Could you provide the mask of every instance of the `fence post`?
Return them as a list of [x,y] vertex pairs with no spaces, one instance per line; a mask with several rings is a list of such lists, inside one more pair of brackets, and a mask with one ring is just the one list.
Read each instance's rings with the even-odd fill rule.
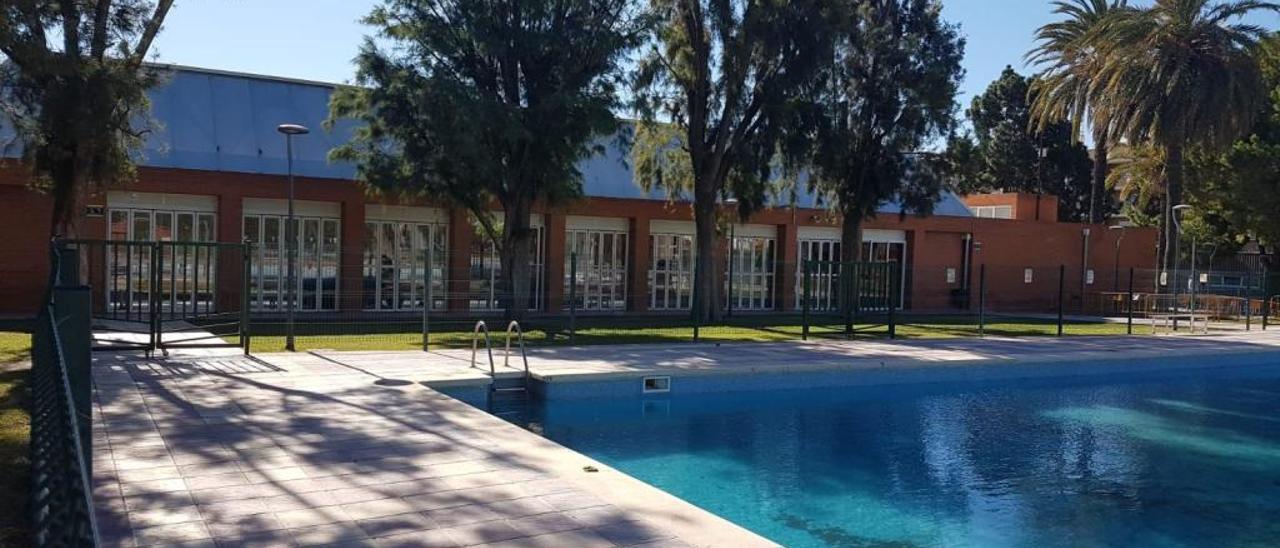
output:
[[841,285],[843,289],[841,297],[842,305],[842,313],[844,321],[844,332],[847,339],[853,339],[853,320],[852,316],[853,302],[857,297],[854,287],[854,276],[856,276],[855,270],[853,262],[841,262]]
[[979,337],[985,337],[985,308],[986,286],[986,273],[985,262],[980,266],[979,273]]
[[148,354],[155,351],[162,343],[160,334],[161,324],[159,314],[159,303],[157,289],[160,283],[159,248],[158,242],[149,244],[150,251],[149,264],[150,265],[148,295],[148,300],[150,331]]
[[[92,332],[91,325],[91,288],[78,285],[58,287],[54,290],[53,317],[61,344],[61,352],[75,412],[75,424],[82,440],[92,440],[92,404],[91,359]],[[86,442],[81,445],[87,476],[92,474],[92,444]]]
[[241,339],[244,355],[250,355],[251,349],[251,321],[250,310],[251,306],[250,289],[252,285],[252,244],[246,239],[243,246],[243,274],[241,288]]
[[1127,296],[1126,300],[1127,302],[1127,335],[1133,335],[1134,305],[1135,298],[1134,291],[1134,269],[1132,266],[1129,270],[1129,276]]
[[1251,294],[1250,290],[1253,278],[1251,273],[1246,275],[1244,307],[1245,309],[1246,331],[1251,331],[1252,321],[1252,307]]
[[810,326],[809,322],[810,318],[811,278],[811,273],[812,263],[805,260],[802,264],[802,285],[803,289],[802,294],[802,340],[807,341],[810,330]]
[[730,240],[728,253],[729,257],[728,266],[728,280],[726,318],[732,317],[734,306],[735,275],[735,264],[734,249],[736,242],[736,238],[730,235]]
[[576,334],[576,328],[577,290],[577,251],[570,253],[570,277],[571,281],[569,298],[570,302],[569,335],[570,342],[574,339]]
[[895,276],[897,268],[895,263],[890,262],[886,263],[886,272],[890,277],[889,281],[888,312],[888,331],[889,339],[896,339],[896,299],[899,293],[897,290],[899,276]]
[[1065,293],[1065,265],[1060,265],[1059,275],[1057,313],[1057,336],[1061,337],[1064,333],[1064,315]]
[[431,262],[431,248],[429,244],[424,251],[424,300],[422,318],[422,348],[424,352],[429,352],[429,338],[430,334],[429,313],[433,301],[432,296],[432,282],[431,275],[432,271]]

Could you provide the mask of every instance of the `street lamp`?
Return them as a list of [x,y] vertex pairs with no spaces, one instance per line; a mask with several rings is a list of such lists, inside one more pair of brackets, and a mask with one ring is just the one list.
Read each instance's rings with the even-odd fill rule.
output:
[[[731,318],[734,305],[734,294],[735,284],[734,275],[735,266],[736,230],[736,220],[731,216],[730,229],[729,262],[728,271],[728,299],[726,316]],[[736,206],[739,201],[735,198],[727,198],[724,203],[730,206]]]
[[296,303],[297,281],[296,277],[297,233],[295,214],[295,188],[293,172],[293,136],[309,134],[309,129],[302,125],[285,123],[277,126],[277,131],[285,136],[286,144],[288,187],[288,212],[286,233],[287,251],[287,270],[286,274],[288,288],[286,312],[286,350],[295,352],[295,323],[294,318]]
[[1119,277],[1119,262],[1121,246],[1126,233],[1126,227],[1121,225],[1108,226],[1108,230],[1118,230],[1120,231],[1115,244],[1115,251],[1113,265],[1113,292],[1119,293],[1119,287],[1118,283]]

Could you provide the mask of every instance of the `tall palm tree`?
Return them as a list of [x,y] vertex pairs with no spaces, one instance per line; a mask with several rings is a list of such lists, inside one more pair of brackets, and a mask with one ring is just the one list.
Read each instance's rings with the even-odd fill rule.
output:
[[1183,185],[1183,158],[1186,147],[1197,146],[1211,150],[1227,145],[1249,130],[1267,96],[1260,69],[1252,51],[1266,32],[1263,28],[1239,22],[1241,17],[1258,10],[1280,11],[1279,4],[1253,0],[1213,2],[1206,0],[1157,0],[1147,9],[1117,9],[1103,19],[1088,40],[1100,61],[1086,97],[1094,115],[1105,124],[1107,136],[1111,141],[1148,142],[1164,151],[1165,198],[1163,224],[1165,233],[1164,268],[1173,268],[1177,256],[1167,243],[1176,241],[1171,220],[1172,206],[1181,202]]
[[1165,193],[1164,182],[1165,159],[1162,150],[1148,144],[1136,145],[1118,144],[1110,150],[1110,162],[1107,180],[1107,187],[1115,192],[1120,202],[1142,211],[1162,202]]
[[1042,26],[1036,32],[1037,45],[1027,56],[1030,61],[1043,67],[1043,72],[1033,81],[1031,89],[1033,130],[1042,131],[1051,124],[1063,120],[1071,120],[1073,127],[1073,137],[1079,140],[1085,119],[1089,119],[1094,145],[1094,157],[1088,214],[1088,222],[1097,223],[1102,221],[1106,192],[1108,140],[1104,122],[1091,112],[1088,92],[1101,63],[1097,50],[1090,42],[1091,35],[1096,32],[1108,15],[1127,7],[1127,0],[1058,0],[1053,3],[1053,13],[1062,16],[1062,20]]

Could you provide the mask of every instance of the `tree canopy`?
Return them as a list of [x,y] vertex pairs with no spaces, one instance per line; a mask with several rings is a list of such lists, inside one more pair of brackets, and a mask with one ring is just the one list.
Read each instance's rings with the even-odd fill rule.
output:
[[942,164],[921,150],[929,142],[947,135],[954,123],[955,97],[963,72],[961,65],[964,43],[956,28],[941,19],[941,4],[934,0],[846,0],[837,4],[845,9],[836,11],[837,22],[830,63],[822,67],[816,93],[817,121],[812,155],[810,185],[843,218],[842,252],[846,261],[857,260],[860,246],[859,225],[887,200],[896,198],[906,211],[930,213],[943,188]]
[[1039,28],[1036,33],[1037,46],[1027,55],[1029,59],[1044,70],[1033,80],[1032,116],[1036,129],[1041,130],[1064,120],[1072,122],[1073,138],[1078,138],[1087,117],[1091,125],[1095,157],[1089,194],[1089,204],[1086,219],[1093,223],[1101,222],[1110,209],[1106,191],[1108,137],[1104,121],[1096,115],[1091,115],[1092,105],[1089,100],[1089,92],[1105,59],[1090,40],[1104,25],[1110,15],[1127,8],[1127,0],[1055,0],[1053,12],[1063,18]]
[[[739,214],[746,214],[765,205],[766,188],[779,163],[788,131],[799,131],[795,107],[802,88],[810,85],[827,38],[828,3],[818,0],[779,2],[760,0],[651,0],[649,7],[655,23],[635,75],[634,100],[647,139],[638,139],[633,156],[637,178],[644,186],[692,190],[696,240],[694,313],[706,318],[719,317],[720,301],[714,258],[717,204],[726,195],[737,198]],[[665,134],[653,124],[671,124],[677,131]],[[661,151],[670,146],[684,153],[676,156]]]
[[[1213,151],[1221,150],[1250,130],[1267,96],[1254,51],[1265,30],[1239,21],[1252,11],[1280,9],[1276,3],[1248,0],[1216,2],[1208,0],[1155,0],[1149,7],[1114,10],[1087,40],[1101,58],[1087,96],[1095,115],[1107,129],[1107,136],[1112,142],[1149,143],[1162,149],[1164,160],[1165,197],[1163,210],[1164,242],[1176,242],[1171,207],[1182,203],[1185,153],[1191,146]],[[1162,263],[1167,270],[1175,265],[1176,256],[1166,244]]]
[[[527,309],[531,258],[530,210],[537,200],[553,203],[581,194],[580,160],[603,149],[598,139],[613,134],[619,125],[612,110],[618,106],[619,61],[641,38],[642,20],[628,0],[385,0],[363,20],[377,32],[377,40],[368,37],[356,59],[358,87],[343,88],[332,98],[331,119],[355,118],[365,122],[352,141],[331,151],[331,158],[355,162],[358,179],[374,192],[392,197],[442,200],[469,210],[500,251],[504,284],[509,292],[508,313],[519,317]],[[501,220],[490,210],[495,202],[503,209]]]
[[147,90],[157,82],[158,75],[143,64],[174,0],[86,0],[64,1],[40,0],[6,0],[0,7],[0,51],[5,59],[0,65],[0,111],[15,127],[35,187],[50,194],[53,200],[52,232],[70,235],[77,231],[81,204],[86,194],[134,179],[133,153],[140,147],[149,116]]
[[983,93],[973,99],[966,113],[972,125],[974,144],[964,143],[965,137],[954,137],[949,152],[958,172],[968,176],[958,179],[958,186],[962,192],[1014,191],[1053,195],[1059,198],[1059,219],[1077,221],[1087,218],[1092,161],[1086,148],[1074,139],[1070,122],[1062,121],[1047,124],[1038,130],[1032,122],[1031,103],[1035,97],[1030,93],[1033,81],[1006,67],[999,78],[991,83]]

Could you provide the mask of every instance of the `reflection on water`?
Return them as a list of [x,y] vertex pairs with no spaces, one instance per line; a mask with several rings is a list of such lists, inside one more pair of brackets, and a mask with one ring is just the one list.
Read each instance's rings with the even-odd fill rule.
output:
[[1280,540],[1280,366],[1231,373],[1186,374],[1157,381],[1043,381],[944,388],[894,387],[741,393],[653,399],[560,401],[531,411],[546,435],[787,546],[1220,546],[1269,545]]

